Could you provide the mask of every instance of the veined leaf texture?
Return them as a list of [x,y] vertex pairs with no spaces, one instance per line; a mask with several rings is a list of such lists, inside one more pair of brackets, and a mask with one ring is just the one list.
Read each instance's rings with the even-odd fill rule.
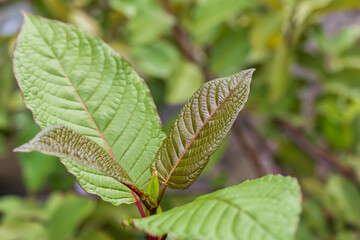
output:
[[221,78],[210,81],[204,84],[191,98],[184,106],[175,120],[171,128],[168,136],[165,140],[151,165],[151,171],[158,171],[160,181],[171,188],[178,189],[186,189],[196,180],[207,163],[210,157],[218,147],[230,129],[234,121],[246,102],[249,94],[252,75],[255,69],[249,69],[228,77]]
[[[43,129],[50,126],[63,125],[85,136],[98,144],[108,152],[121,166],[128,174],[133,181],[145,191],[151,176],[149,166],[165,137],[153,100],[145,83],[135,72],[130,65],[113,50],[99,39],[76,29],[68,25],[27,14],[25,14],[25,21],[18,38],[14,54],[14,68],[16,77],[23,94],[23,98],[26,105],[32,112],[36,121]],[[97,170],[82,166],[63,157],[62,162],[72,174],[76,176],[79,183],[87,192],[93,193],[116,205],[123,203],[133,203],[134,199],[129,189],[121,183]]]
[[233,240],[255,240],[259,239],[274,240],[289,240],[294,238],[299,217],[301,210],[301,201],[300,188],[297,182],[294,178],[277,175],[269,175],[258,179],[244,182],[238,185],[229,187],[200,197],[185,205],[177,207],[163,213],[145,218],[132,220],[132,224],[139,229],[147,232],[155,236],[159,236],[167,234],[175,239],[197,239],[216,240],[220,239]]

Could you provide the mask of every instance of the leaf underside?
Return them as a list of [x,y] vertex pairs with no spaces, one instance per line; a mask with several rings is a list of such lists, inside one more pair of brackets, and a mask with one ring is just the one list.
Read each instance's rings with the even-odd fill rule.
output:
[[230,129],[239,112],[243,107],[248,97],[253,69],[249,69],[228,77],[216,79],[205,83],[191,98],[184,106],[172,126],[168,136],[165,140],[151,165],[151,171],[158,171],[160,181],[172,188],[177,189],[186,189],[194,182],[208,162],[210,156],[218,147]]
[[[97,38],[82,32],[70,26],[57,22],[26,14],[24,24],[17,41],[14,57],[14,72],[23,94],[23,98],[26,105],[33,113],[35,120],[41,128],[58,125],[64,125],[85,136],[98,144],[113,156],[121,165],[133,181],[145,191],[147,184],[151,177],[149,166],[164,138],[160,121],[155,106],[145,83],[134,71],[129,64],[107,45]],[[69,171],[75,175],[80,185],[87,191],[98,195],[105,200],[117,205],[124,203],[133,203],[134,199],[129,189],[114,179],[97,170],[82,166],[70,160],[60,159]]]
[[236,240],[243,239],[286,240],[293,239],[295,234],[301,209],[301,200],[300,189],[296,180],[290,177],[285,177],[278,175],[269,175],[262,178],[245,182],[241,184],[223,189],[200,197],[189,203],[180,207],[175,208],[163,213],[145,218],[132,220],[132,224],[139,229],[147,232],[154,236],[159,236],[167,234],[176,239],[200,239],[215,240],[219,239]]
[[21,152],[27,152],[38,151],[48,155],[51,155],[71,160],[83,166],[95,169],[125,184],[135,185],[134,184],[124,169],[106,151],[93,141],[74,131],[61,125],[46,128],[38,134],[29,142],[15,149],[14,151]]

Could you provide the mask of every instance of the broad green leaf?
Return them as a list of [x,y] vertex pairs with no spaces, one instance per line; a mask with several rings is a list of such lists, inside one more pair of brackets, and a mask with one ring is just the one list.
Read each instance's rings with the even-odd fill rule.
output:
[[279,102],[286,95],[289,88],[290,83],[290,74],[289,70],[292,62],[293,62],[293,54],[292,49],[290,49],[283,41],[278,47],[275,52],[274,57],[268,66],[269,98],[270,102],[274,104]]
[[326,185],[325,189],[325,193],[323,196],[324,204],[327,209],[335,218],[338,224],[343,224],[347,223],[356,226],[360,227],[360,205],[358,204],[360,201],[360,191],[358,187],[354,183],[343,177],[339,175],[332,175],[329,179]]
[[150,42],[149,44],[133,47],[131,52],[134,62],[141,72],[147,75],[158,78],[167,79],[174,71],[174,70],[179,68],[180,54],[178,50],[175,45],[167,41],[162,41]]
[[157,1],[147,0],[112,0],[108,2],[112,8],[121,12],[130,19],[125,27],[127,31],[127,35],[131,43],[138,44],[143,44],[151,42],[158,39],[162,35],[163,35],[169,31],[174,21],[173,17],[166,12]]
[[34,221],[32,222],[19,221],[17,222],[13,222],[5,224],[0,225],[0,239],[9,240],[28,239],[47,240],[46,232],[44,226],[43,226],[39,223]]
[[251,49],[255,59],[260,59],[258,60],[264,59],[267,55],[268,51],[272,48],[276,47],[276,42],[270,44],[272,38],[278,40],[278,42],[282,41],[282,35],[281,31],[285,16],[283,12],[271,12],[269,13],[256,15],[253,20],[253,26],[250,28],[249,33],[250,46],[247,48]]
[[90,199],[86,198],[78,198],[80,197],[70,195],[66,197],[58,196],[59,200],[58,205],[53,208],[49,215],[49,219],[47,225],[47,234],[49,239],[54,240],[58,240],[75,239],[75,235],[76,231],[82,223],[95,209],[96,205],[94,201]]
[[95,169],[127,185],[132,185],[134,184],[126,172],[119,163],[114,160],[109,153],[108,153],[95,142],[72,130],[61,125],[46,128],[35,136],[31,141],[15,149],[16,152],[27,152],[38,151],[48,155],[51,155],[71,160],[83,166]]
[[229,130],[246,101],[249,93],[252,74],[255,69],[249,69],[228,77],[213,80],[206,83],[196,92],[182,109],[172,125],[168,136],[163,143],[155,158],[151,164],[151,171],[158,171],[159,175],[159,180],[164,184],[176,189],[185,189],[191,185],[200,174],[207,163],[211,154],[217,149]]
[[[79,240],[114,240],[114,239],[111,235],[111,234],[104,230],[102,230],[86,229],[79,234],[77,238]],[[117,234],[117,237],[124,237],[122,236]]]
[[68,16],[68,21],[78,27],[79,29],[89,33],[91,33],[97,36],[102,36],[102,30],[100,24],[94,19],[84,11],[74,8],[69,11]]
[[241,70],[243,66],[248,61],[248,57],[250,52],[249,39],[249,32],[243,29],[240,29],[236,31],[228,31],[215,43],[212,51],[210,57],[210,63],[212,71],[218,75],[222,76],[226,76],[234,72],[237,72]]
[[[164,137],[158,115],[152,99],[144,82],[133,70],[129,64],[107,45],[97,38],[79,31],[71,26],[26,14],[23,27],[17,41],[17,45],[14,54],[14,70],[26,105],[33,113],[35,120],[41,128],[57,125],[64,125],[85,136],[92,140],[108,151],[121,165],[135,183],[145,191],[151,176],[149,169],[149,164],[154,157]],[[97,170],[82,166],[70,160],[62,159],[69,172],[75,175],[81,186],[87,191],[98,195],[116,205],[135,202],[128,188],[114,179]]]
[[124,14],[126,16],[130,18],[137,15],[139,13],[139,9],[141,5],[140,1],[136,0],[110,0],[109,3],[112,8],[117,10]]
[[241,12],[247,10],[255,8],[259,5],[258,1],[248,0],[237,1],[229,0],[210,0],[206,1],[198,1],[186,22],[187,26],[195,36],[200,36],[206,33],[218,25],[226,20],[231,19],[235,17]]
[[[2,216],[1,221],[1,225],[4,225],[8,223],[12,223],[21,221],[40,222],[44,222],[47,217],[41,208],[40,204],[32,199],[27,199],[25,200],[15,196],[8,195],[0,198],[0,212]],[[1,236],[0,239],[4,239]]]
[[[305,224],[307,225],[313,229],[317,229],[317,233],[320,235],[320,239],[327,239],[326,235],[329,231],[329,226],[328,226],[326,217],[324,216],[322,207],[318,202],[318,201],[313,199],[309,199],[302,204],[303,211],[301,221],[303,221],[304,226]],[[300,235],[299,232],[298,230],[298,234]],[[311,238],[306,238],[309,239]]]
[[62,19],[62,20],[66,19],[67,16],[69,11],[69,7],[67,6],[66,2],[62,1],[52,0],[43,0],[42,2],[43,6],[41,7],[44,7],[50,12],[52,16],[56,17],[58,19]]
[[213,193],[202,196],[187,204],[157,215],[141,219],[135,219],[131,222],[134,226],[149,233],[154,236],[159,236],[167,233],[176,239],[204,239],[211,240],[224,239],[228,240],[249,239],[283,240],[293,239],[295,234],[301,209],[301,199],[299,186],[296,180],[290,177],[285,177],[278,175],[269,175],[259,179],[245,182],[241,184],[223,189]]
[[297,6],[298,9],[294,15],[294,21],[296,21],[297,25],[301,25],[304,24],[307,19],[318,10],[324,8],[334,2],[334,0],[317,0],[319,1],[303,0],[305,1],[301,1]]

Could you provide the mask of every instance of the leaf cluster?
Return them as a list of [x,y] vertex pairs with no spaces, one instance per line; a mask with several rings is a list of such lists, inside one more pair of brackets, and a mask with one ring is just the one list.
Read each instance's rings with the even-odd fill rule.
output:
[[[219,147],[246,101],[248,97],[253,69],[243,71],[232,76],[216,79],[205,83],[190,99],[181,110],[165,139],[155,107],[146,85],[126,61],[99,39],[67,25],[32,15],[26,14],[23,28],[18,38],[14,55],[14,70],[26,105],[33,113],[35,121],[44,129],[29,142],[14,150],[20,152],[38,151],[50,155],[60,157],[62,162],[87,192],[94,193],[116,205],[123,203],[136,203],[142,216],[151,215],[161,212],[160,203],[166,187],[186,189],[197,179],[213,153]],[[300,210],[300,198],[299,189],[295,180],[278,176],[268,176],[249,184],[245,183],[204,196],[179,209],[158,214],[158,218],[146,218],[142,220],[130,220],[130,224],[155,236],[165,236],[169,234],[177,238],[207,238],[216,239],[223,235],[235,240],[240,233],[225,230],[226,225],[238,226],[242,228],[265,229],[263,233],[256,233],[274,239],[287,239],[294,235]],[[173,229],[172,220],[190,209],[198,209],[200,205],[212,214],[231,212],[231,216],[220,214],[205,226],[220,225],[213,233],[203,230],[199,221],[196,228],[190,228],[189,221],[183,223],[188,232],[186,236]],[[287,218],[278,218],[281,229],[291,222],[288,227],[277,233],[271,232],[267,217],[278,213],[277,207],[284,204],[289,206],[280,208],[286,211]],[[254,221],[251,225],[241,220],[243,215],[248,216]],[[252,231],[242,233],[244,238],[254,238]],[[144,213],[138,197],[149,212]],[[144,225],[148,220],[161,225]],[[256,211],[262,205],[265,211]],[[159,181],[163,184],[159,193]],[[252,199],[256,199],[255,205],[251,205]],[[247,197],[242,192],[250,193]],[[272,191],[276,188],[281,191]],[[161,224],[165,221],[169,224]]]

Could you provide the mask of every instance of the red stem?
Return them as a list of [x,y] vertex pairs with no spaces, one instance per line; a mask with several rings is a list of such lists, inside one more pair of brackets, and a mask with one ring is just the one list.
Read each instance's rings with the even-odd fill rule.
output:
[[131,192],[134,198],[135,198],[136,204],[140,213],[142,218],[145,218],[146,216],[146,215],[142,207],[140,202],[136,196],[136,195],[131,189]]
[[[146,216],[146,215],[139,200],[136,195],[132,190],[131,192],[136,202],[137,207],[140,213],[142,218],[145,218]],[[157,240],[157,238],[150,235],[148,235],[148,239],[151,240]]]

